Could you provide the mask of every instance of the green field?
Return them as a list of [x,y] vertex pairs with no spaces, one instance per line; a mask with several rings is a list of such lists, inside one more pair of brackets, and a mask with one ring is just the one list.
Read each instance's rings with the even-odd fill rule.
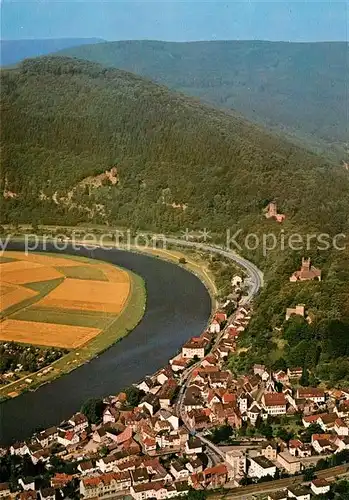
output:
[[83,311],[83,312],[74,310],[58,308],[45,308],[33,305],[33,306],[23,311],[20,311],[12,316],[12,319],[19,320],[63,324],[75,326],[80,326],[98,328],[104,329],[115,319],[115,315],[108,313],[104,313],[92,311]]
[[95,266],[76,266],[72,267],[54,267],[59,271],[63,273],[67,278],[79,279],[84,280],[89,280],[108,281],[105,275],[102,270]]

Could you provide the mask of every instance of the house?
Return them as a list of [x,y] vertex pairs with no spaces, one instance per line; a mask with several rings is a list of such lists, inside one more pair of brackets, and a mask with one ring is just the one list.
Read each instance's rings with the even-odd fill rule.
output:
[[287,490],[279,490],[268,494],[267,500],[287,500],[288,496],[288,494]]
[[35,480],[31,477],[27,478],[20,478],[18,479],[18,483],[22,488],[25,491],[31,490],[35,490]]
[[291,379],[298,379],[302,377],[303,372],[303,368],[301,367],[296,367],[294,368],[288,368],[287,370],[287,374],[290,380]]
[[171,462],[170,468],[170,472],[175,479],[178,480],[184,480],[188,478],[189,474],[189,470],[180,461],[176,460],[175,460]]
[[284,393],[265,393],[262,397],[262,404],[268,415],[273,416],[286,414],[286,399]]
[[230,467],[229,475],[233,478],[243,477],[247,471],[247,463],[246,454],[242,451],[232,450],[228,452],[227,451],[225,456],[225,460]]
[[116,454],[111,454],[110,456],[104,457],[99,458],[96,462],[96,466],[104,473],[107,473],[115,471],[117,467],[118,460],[119,460]]
[[287,322],[293,315],[295,315],[305,317],[305,306],[304,304],[300,304],[293,308],[287,308],[286,311],[286,316],[285,318]]
[[49,488],[44,488],[39,490],[39,494],[40,500],[55,500],[55,489],[51,487],[47,487]]
[[10,446],[10,454],[12,455],[16,455],[23,456],[29,453],[29,450],[27,444],[24,442],[18,442]]
[[101,474],[97,476],[82,478],[80,481],[80,494],[81,498],[87,499],[100,498],[98,499],[113,498],[122,492],[127,492],[131,486],[131,479],[128,470],[123,472],[119,472],[108,474]]
[[47,447],[50,443],[56,440],[58,435],[58,429],[55,427],[51,427],[39,433],[36,437],[36,438],[38,442],[43,448]]
[[67,422],[73,426],[75,432],[80,432],[86,429],[89,425],[88,420],[86,416],[80,412],[78,412],[69,419]]
[[209,327],[209,329],[210,333],[214,334],[218,334],[219,333],[221,329],[220,322],[216,319],[214,318],[211,323]]
[[72,481],[74,477],[75,476],[63,473],[55,473],[55,475],[51,478],[50,483],[51,483],[51,487],[55,489],[60,489],[64,487]]
[[203,479],[202,483],[205,488],[216,488],[226,483],[228,475],[228,471],[225,464],[220,463],[212,467],[205,469],[200,475]]
[[139,467],[134,470],[130,470],[130,474],[132,483],[133,485],[142,483],[146,483],[149,482],[149,475],[146,467]]
[[334,443],[337,447],[337,449],[335,453],[339,453],[341,451],[345,449],[349,449],[349,436],[345,436],[343,437],[338,436],[335,441]]
[[174,358],[170,360],[170,363],[172,371],[176,373],[184,370],[190,361],[190,359],[188,358],[184,358],[180,355],[179,355]]
[[146,393],[148,393],[153,389],[156,384],[152,378],[150,377],[145,377],[140,384],[137,385],[137,388],[142,391]]
[[255,425],[256,422],[258,417],[259,416],[261,411],[261,407],[256,403],[253,403],[251,407],[249,408],[247,412],[247,416],[250,421],[251,425]]
[[283,371],[283,370],[279,370],[275,372],[273,372],[273,377],[275,381],[280,382],[284,384],[289,382],[289,377],[286,372]]
[[161,389],[158,393],[157,396],[159,400],[160,407],[165,409],[170,407],[173,399],[176,394],[178,386],[176,381],[172,378],[166,381],[163,385]]
[[317,454],[328,453],[333,453],[336,448],[328,439],[324,439],[320,438],[312,441],[312,445]]
[[80,441],[80,438],[78,434],[71,430],[72,431],[59,431],[58,434],[57,438],[57,442],[61,444],[65,447],[76,444]]
[[310,387],[302,387],[297,389],[296,395],[296,399],[307,399],[317,403],[321,403],[325,402],[325,393],[323,389],[316,388]]
[[349,434],[349,429],[348,427],[341,418],[336,418],[335,422],[334,423],[334,428],[333,428],[336,433],[341,436],[348,436]]
[[148,393],[142,400],[138,407],[143,408],[145,408],[149,413],[152,417],[160,408],[160,405],[158,397],[154,394]]
[[136,500],[145,500],[149,498],[153,498],[157,500],[160,500],[173,497],[182,495],[187,493],[188,489],[184,488],[181,493],[181,490],[176,488],[176,483],[167,485],[163,482],[159,481],[153,481],[145,484],[133,485],[130,490],[132,497]]
[[156,378],[157,381],[161,386],[169,380],[172,376],[171,370],[169,366],[168,366],[163,369],[162,369],[157,373]]
[[1,483],[0,484],[0,498],[4,498],[10,496],[11,492],[10,491],[9,483],[5,482]]
[[174,430],[178,430],[179,428],[179,418],[175,415],[169,411],[165,409],[161,409],[159,412],[159,416],[160,420],[168,422],[172,427]]
[[77,467],[78,471],[83,475],[87,475],[92,473],[96,471],[97,470],[94,466],[92,462],[93,461],[87,460],[89,461],[84,461],[79,463]]
[[298,473],[301,469],[301,464],[300,459],[292,455],[287,451],[282,451],[284,452],[280,452],[277,456],[277,461],[281,468],[285,469],[286,472],[290,474],[294,474]]
[[103,424],[114,423],[116,423],[118,420],[120,414],[118,410],[114,407],[113,406],[109,406],[105,408],[103,414]]
[[182,350],[182,354],[183,358],[188,359],[192,359],[196,357],[202,360],[205,356],[205,349],[207,345],[207,341],[205,340],[201,337],[193,337],[187,342],[183,345]]
[[290,282],[304,281],[315,280],[321,281],[321,272],[322,271],[311,265],[311,261],[310,258],[306,258],[302,257],[302,264],[300,270],[294,272],[290,278],[289,277]]
[[202,395],[201,391],[197,388],[193,386],[189,386],[185,393],[183,404],[187,412],[188,412],[192,410],[201,409],[203,408],[203,402]]
[[323,415],[318,419],[317,423],[321,426],[324,431],[330,431],[334,430],[336,420],[338,420],[337,415],[336,413],[330,413]]
[[311,451],[311,447],[309,444],[305,444],[300,441],[301,440],[295,439],[289,441],[288,452],[293,456],[304,458],[310,456],[311,456],[312,452]]
[[315,479],[311,482],[310,487],[312,492],[316,495],[324,495],[330,491],[330,484],[324,479],[318,478],[320,479]]
[[208,377],[210,386],[217,389],[222,388],[226,389],[228,386],[228,384],[231,379],[231,373],[228,371],[217,371],[210,373]]
[[292,486],[288,487],[288,496],[289,498],[293,498],[297,500],[310,500],[311,496],[309,490],[305,487],[298,485],[294,486]]
[[277,459],[277,448],[276,444],[272,442],[269,442],[263,446],[260,452],[262,456],[272,461]]
[[271,461],[266,458],[261,456],[255,457],[250,457],[250,466],[248,470],[248,475],[251,477],[255,477],[259,479],[263,477],[269,476],[274,477],[276,471],[276,467]]
[[186,442],[185,447],[185,453],[188,455],[199,454],[203,452],[202,441],[198,438],[191,438]]

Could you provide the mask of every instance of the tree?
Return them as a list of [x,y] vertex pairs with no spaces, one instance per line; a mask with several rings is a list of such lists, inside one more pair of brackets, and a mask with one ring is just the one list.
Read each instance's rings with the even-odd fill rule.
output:
[[187,263],[186,259],[184,257],[180,257],[179,259],[179,263],[183,265]]
[[307,387],[309,384],[309,374],[307,368],[303,367],[302,375],[299,382],[301,386]]
[[99,423],[102,419],[104,409],[105,405],[104,406],[103,400],[96,398],[90,398],[83,404],[80,411],[86,416],[89,422],[95,424]]
[[310,482],[311,481],[316,478],[315,469],[313,468],[307,468],[309,469],[305,469],[304,474],[304,481]]
[[186,498],[189,500],[206,500],[207,496],[208,496],[207,492],[203,490],[196,490],[192,488],[190,488],[188,492],[184,498]]
[[125,392],[127,399],[128,404],[133,407],[137,406],[144,395],[144,392],[139,389],[135,386],[129,386],[125,391]]

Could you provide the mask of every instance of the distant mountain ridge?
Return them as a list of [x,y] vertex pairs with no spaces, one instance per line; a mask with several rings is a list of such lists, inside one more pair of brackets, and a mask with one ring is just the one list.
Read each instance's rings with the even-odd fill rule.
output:
[[120,41],[77,47],[65,50],[59,54],[67,55],[115,67],[136,73],[223,108],[240,112],[249,119],[291,136],[295,139],[306,142],[318,151],[331,150],[338,159],[344,159],[345,143],[348,139],[348,98],[347,83],[349,76],[349,45],[344,42],[299,43],[254,41],[216,41],[179,43],[155,41]]
[[60,38],[56,39],[32,39],[10,40],[0,40],[0,66],[7,66],[15,64],[26,58],[34,57],[48,54],[72,47],[87,44],[95,44],[103,42],[103,39],[95,38]]

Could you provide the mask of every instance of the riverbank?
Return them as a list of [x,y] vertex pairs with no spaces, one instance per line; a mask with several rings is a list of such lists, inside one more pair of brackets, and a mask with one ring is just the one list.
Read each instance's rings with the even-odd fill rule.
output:
[[[135,328],[142,318],[146,307],[146,291],[144,282],[141,277],[131,271],[127,270],[130,281],[130,290],[123,309],[119,315],[111,320],[107,326],[95,337],[84,345],[70,351],[65,355],[56,361],[36,372],[29,374],[15,381],[0,388],[0,400],[4,401],[8,398],[13,398],[25,392],[32,391],[43,385],[48,383],[86,363],[96,356],[102,353],[112,345],[121,340],[131,331]],[[82,263],[89,262],[96,264],[99,260],[83,258],[79,258]],[[50,253],[51,256],[58,255],[61,257],[63,255]],[[76,255],[71,258],[77,259]]]

